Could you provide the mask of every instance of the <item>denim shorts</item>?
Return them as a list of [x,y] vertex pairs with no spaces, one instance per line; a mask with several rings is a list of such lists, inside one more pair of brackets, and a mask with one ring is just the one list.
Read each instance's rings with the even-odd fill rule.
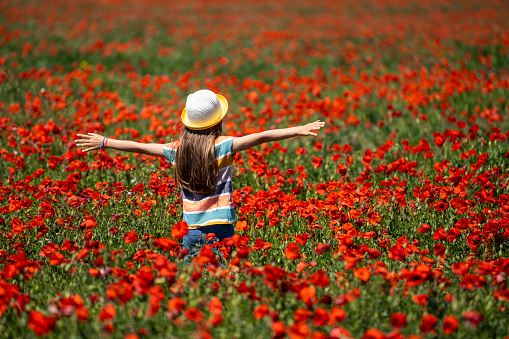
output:
[[[190,259],[198,255],[202,247],[206,244],[210,245],[216,242],[219,242],[234,235],[234,228],[233,224],[216,224],[212,225],[204,226],[193,229],[189,229],[188,234],[184,236],[183,241],[183,248],[188,250],[187,257]],[[210,233],[214,233],[215,237],[209,241],[207,241],[206,236]],[[217,257],[221,258],[221,254],[218,250],[213,248],[213,250]]]

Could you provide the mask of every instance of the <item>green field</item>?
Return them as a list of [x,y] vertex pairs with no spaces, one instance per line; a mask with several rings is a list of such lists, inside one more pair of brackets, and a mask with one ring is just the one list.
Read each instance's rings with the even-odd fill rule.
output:
[[[0,0],[0,260],[0,330],[3,337],[130,338],[503,338],[509,336],[509,194],[509,122],[509,4],[504,1],[303,1],[256,2],[128,0],[21,2]],[[207,247],[189,266],[182,252],[182,241],[173,228],[182,219],[181,194],[172,169],[164,159],[109,150],[84,153],[74,144],[77,134],[91,132],[120,139],[159,143],[175,140],[183,126],[179,119],[188,94],[205,87],[228,98],[230,109],[222,125],[225,135],[237,136],[321,120],[327,123],[316,138],[298,138],[262,145],[236,155],[233,183],[237,222],[235,238],[215,246],[227,256],[217,259]],[[230,258],[226,246],[236,247]]]

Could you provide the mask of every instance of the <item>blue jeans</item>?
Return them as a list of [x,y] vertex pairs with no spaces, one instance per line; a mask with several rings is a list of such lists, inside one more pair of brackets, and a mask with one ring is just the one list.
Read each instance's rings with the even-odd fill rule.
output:
[[[216,224],[212,225],[204,226],[193,229],[189,229],[188,234],[184,236],[183,241],[183,248],[188,250],[187,259],[191,259],[199,254],[202,247],[206,244],[210,245],[216,242],[219,242],[234,235],[234,228],[233,224]],[[214,233],[215,237],[208,242],[206,238],[208,233]],[[221,254],[218,249],[212,248],[217,257],[222,258]],[[232,251],[230,248],[230,253]]]

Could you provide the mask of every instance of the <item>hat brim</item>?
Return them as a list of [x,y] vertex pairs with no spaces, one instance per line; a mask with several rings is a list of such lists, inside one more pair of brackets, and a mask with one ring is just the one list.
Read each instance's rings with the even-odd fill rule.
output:
[[181,119],[183,123],[187,128],[195,130],[201,130],[209,128],[214,126],[221,122],[224,118],[227,112],[228,108],[228,102],[225,97],[221,96],[223,95],[216,94],[219,100],[222,112],[220,117],[214,121],[204,124],[200,125],[196,124],[192,124],[188,119],[186,108],[182,111]]

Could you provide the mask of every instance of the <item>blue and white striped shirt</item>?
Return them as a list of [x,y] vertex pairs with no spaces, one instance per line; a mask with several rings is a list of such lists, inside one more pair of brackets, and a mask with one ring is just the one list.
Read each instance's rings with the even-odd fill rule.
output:
[[[219,170],[218,181],[215,191],[209,194],[195,193],[182,188],[181,192],[183,203],[183,220],[187,223],[189,228],[195,228],[208,225],[217,224],[233,224],[235,221],[234,206],[232,194],[232,166],[235,154],[231,152],[234,137],[221,136],[216,139],[215,144],[215,155]],[[174,142],[164,147],[164,154],[166,159],[173,165],[175,165],[175,159],[178,142]]]

